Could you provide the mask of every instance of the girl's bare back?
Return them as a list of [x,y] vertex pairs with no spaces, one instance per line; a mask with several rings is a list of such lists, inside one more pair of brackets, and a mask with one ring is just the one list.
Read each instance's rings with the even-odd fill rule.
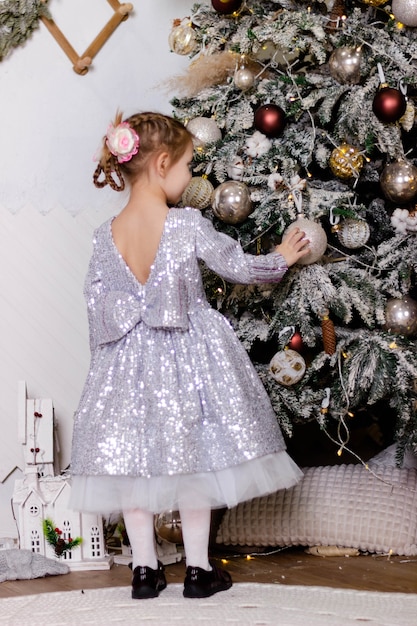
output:
[[158,212],[134,214],[127,211],[123,211],[112,221],[112,232],[114,244],[132,273],[141,284],[145,285],[148,279],[159,248],[168,209],[165,213],[161,211]]

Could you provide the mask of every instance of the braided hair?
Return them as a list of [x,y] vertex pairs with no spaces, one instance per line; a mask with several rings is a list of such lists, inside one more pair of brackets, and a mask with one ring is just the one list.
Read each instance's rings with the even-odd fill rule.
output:
[[[94,185],[100,189],[108,185],[115,191],[124,191],[126,182],[131,183],[145,171],[152,156],[166,150],[170,154],[171,163],[175,164],[183,154],[193,137],[183,124],[174,118],[158,113],[144,112],[135,114],[124,120],[138,135],[140,139],[140,146],[138,152],[127,161],[120,163],[117,157],[110,150],[107,144],[107,135],[104,137],[100,159],[93,176]],[[118,112],[113,123],[114,127],[120,124],[123,118],[122,113]]]

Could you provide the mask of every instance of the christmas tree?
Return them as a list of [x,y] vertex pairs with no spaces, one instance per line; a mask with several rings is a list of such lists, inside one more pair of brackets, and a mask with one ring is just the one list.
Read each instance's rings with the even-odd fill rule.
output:
[[168,39],[171,51],[191,57],[188,71],[171,81],[176,91],[172,103],[174,115],[186,123],[195,137],[193,176],[182,203],[201,209],[217,229],[239,239],[247,253],[267,254],[295,222],[311,241],[307,262],[291,267],[280,285],[228,285],[204,267],[203,274],[210,302],[227,316],[250,355],[267,390],[283,430],[290,438],[295,428],[314,421],[330,439],[339,455],[348,448],[352,431],[363,422],[378,430],[381,447],[396,441],[398,464],[407,449],[417,454],[416,379],[417,292],[416,287],[417,249],[417,160],[414,97],[417,84],[417,0],[393,0],[392,6],[381,0],[308,2],[285,0],[213,0],[207,4],[194,4],[189,16],[176,20]]

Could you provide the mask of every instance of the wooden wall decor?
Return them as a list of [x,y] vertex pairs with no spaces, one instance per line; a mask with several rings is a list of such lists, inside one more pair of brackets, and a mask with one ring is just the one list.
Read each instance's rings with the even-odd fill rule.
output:
[[65,53],[72,62],[74,71],[81,75],[86,75],[94,57],[102,47],[121,22],[126,20],[133,8],[132,3],[120,3],[119,0],[106,0],[114,10],[114,14],[81,56],[75,50],[59,28],[53,20],[43,16],[40,18]]

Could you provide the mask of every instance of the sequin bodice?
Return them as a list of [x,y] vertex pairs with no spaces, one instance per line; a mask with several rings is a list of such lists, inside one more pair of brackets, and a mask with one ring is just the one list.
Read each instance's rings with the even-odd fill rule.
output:
[[86,282],[85,293],[88,305],[91,343],[92,348],[119,339],[141,321],[154,328],[177,329],[187,330],[189,323],[187,318],[199,309],[209,307],[203,287],[198,259],[205,261],[208,266],[229,281],[237,283],[279,282],[287,268],[283,258],[277,253],[261,256],[245,255],[237,241],[216,231],[208,220],[202,217],[199,211],[192,209],[171,209],[168,214],[155,260],[146,284],[142,285],[132,273],[115,246],[111,234],[111,219],[102,225],[95,233],[93,254]]

